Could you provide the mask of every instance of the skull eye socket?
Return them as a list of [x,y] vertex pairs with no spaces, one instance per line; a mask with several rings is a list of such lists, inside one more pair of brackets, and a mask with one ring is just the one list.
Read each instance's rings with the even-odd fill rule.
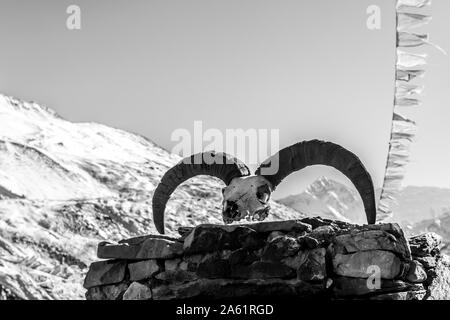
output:
[[265,204],[269,201],[270,197],[270,190],[267,185],[264,185],[257,188],[256,196],[259,201],[264,204]]
[[224,194],[225,190],[225,188],[222,188],[221,190],[222,196]]
[[269,195],[266,193],[261,193],[257,192],[257,198],[260,202],[264,203],[264,204],[268,202],[269,198]]

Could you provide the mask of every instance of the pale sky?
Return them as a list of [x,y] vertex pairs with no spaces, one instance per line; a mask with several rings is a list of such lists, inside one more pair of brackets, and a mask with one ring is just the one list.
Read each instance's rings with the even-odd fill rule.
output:
[[[176,143],[171,138],[172,131],[181,128],[193,130],[194,120],[202,120],[204,129],[280,129],[280,147],[304,140],[319,138],[342,144],[360,157],[373,176],[376,187],[381,187],[385,167],[391,123],[394,83],[395,36],[393,0],[220,0],[48,1],[0,0],[0,92],[40,103],[54,109],[65,118],[72,121],[94,121],[142,134],[170,151]],[[418,138],[414,147],[405,185],[450,187],[450,95],[449,84],[450,68],[449,57],[427,47],[420,50],[431,54],[424,83],[426,87],[423,107],[411,114],[419,125]],[[429,12],[433,14],[433,22],[423,29],[431,33],[431,40],[450,52],[450,1],[434,0]],[[316,178],[326,175],[344,182],[343,176],[328,168],[316,167],[292,175],[277,191],[275,198],[299,192]],[[366,26],[366,8],[373,4],[381,6],[382,30],[368,30]],[[67,8],[71,3],[81,7],[81,30],[71,31],[66,28]]]

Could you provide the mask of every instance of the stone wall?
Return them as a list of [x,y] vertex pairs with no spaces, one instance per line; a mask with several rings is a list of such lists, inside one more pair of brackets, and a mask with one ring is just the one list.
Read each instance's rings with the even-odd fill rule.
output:
[[86,298],[91,300],[102,299],[152,299],[157,300],[202,298],[214,299],[270,296],[327,299],[390,299],[399,300],[450,299],[449,259],[439,254],[440,238],[432,233],[407,240],[397,224],[388,224],[368,226],[357,226],[337,221],[323,220],[319,218],[307,218],[299,220],[225,226],[221,225],[201,225],[194,228],[179,228],[180,238],[157,235],[150,235],[121,241],[116,244],[104,242],[98,245],[98,257],[105,260],[92,263],[85,279]]

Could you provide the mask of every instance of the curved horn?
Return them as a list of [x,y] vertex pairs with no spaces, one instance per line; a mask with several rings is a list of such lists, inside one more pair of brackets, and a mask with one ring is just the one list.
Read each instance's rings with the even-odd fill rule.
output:
[[239,160],[224,153],[208,152],[204,152],[187,157],[166,172],[155,190],[152,201],[153,215],[154,224],[159,233],[164,234],[164,213],[166,204],[174,190],[183,182],[197,175],[208,175],[216,177],[224,181],[227,186],[233,178],[250,175],[250,172],[247,166]]
[[[270,181],[274,189],[286,177],[290,174],[311,165],[323,165],[332,166],[347,176],[355,186],[359,193],[362,199],[366,213],[368,223],[373,225],[376,221],[376,213],[375,194],[372,180],[370,175],[360,160],[355,154],[336,144],[317,140],[312,140],[295,144],[282,150],[262,163],[255,174],[263,176]],[[261,170],[268,167],[271,167],[274,157],[279,157],[278,169],[276,173],[272,175],[267,175],[261,174]]]

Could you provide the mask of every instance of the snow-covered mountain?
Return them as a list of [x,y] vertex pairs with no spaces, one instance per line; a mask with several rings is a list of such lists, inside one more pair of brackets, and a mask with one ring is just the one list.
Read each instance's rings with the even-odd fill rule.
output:
[[318,216],[345,221],[357,223],[366,223],[366,218],[361,199],[357,191],[352,189],[341,183],[325,177],[321,177],[315,181],[305,190],[297,195],[293,195],[277,200],[277,202],[281,203],[298,211],[308,213],[308,215]]
[[[397,197],[397,204],[393,206],[394,215],[391,221],[400,223],[410,236],[426,232],[435,232],[442,236],[447,243],[450,243],[450,189],[446,189],[430,187],[420,187],[408,186],[401,191]],[[277,201],[298,211],[312,215],[319,215],[333,219],[347,220],[356,223],[366,223],[362,202],[356,190],[350,188],[345,185],[330,179],[324,177],[315,181],[304,191],[296,195],[292,195]],[[377,190],[375,195],[379,196],[379,190]]]
[[[105,240],[114,241],[155,232],[151,216],[151,198],[155,187],[166,170],[180,160],[177,155],[173,155],[142,136],[96,123],[73,123],[65,120],[50,109],[11,97],[0,95],[0,298],[51,299],[84,299],[82,280],[89,264],[96,259],[95,255],[98,242]],[[166,212],[166,231],[174,234],[179,226],[190,226],[202,223],[221,223],[221,181],[208,177],[197,177],[180,186],[169,201]],[[298,212],[277,203],[272,203],[272,219],[290,219],[301,216]]]

